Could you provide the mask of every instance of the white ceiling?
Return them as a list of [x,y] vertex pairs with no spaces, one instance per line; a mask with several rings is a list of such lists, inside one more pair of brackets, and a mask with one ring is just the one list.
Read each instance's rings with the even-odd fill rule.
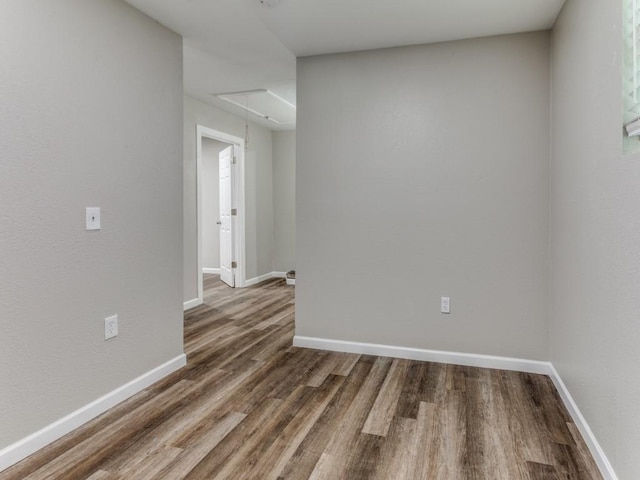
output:
[[[460,39],[547,29],[551,27],[566,0],[263,0],[275,4],[270,8],[258,0],[126,0],[132,5],[184,37],[184,89],[187,94],[225,110],[244,116],[245,112],[230,104],[216,98],[211,94],[249,90],[267,89],[295,105],[295,56],[302,56],[437,42]],[[267,120],[252,117],[254,121],[272,129],[284,129]]]

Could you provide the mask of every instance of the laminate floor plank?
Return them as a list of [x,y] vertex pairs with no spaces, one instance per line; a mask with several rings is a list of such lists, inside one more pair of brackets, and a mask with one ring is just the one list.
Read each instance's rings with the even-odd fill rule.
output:
[[500,480],[602,480],[598,468],[548,376],[299,348],[291,346],[295,328],[295,290],[282,279],[273,279],[245,289],[231,289],[214,275],[204,276],[204,304],[184,313],[184,346],[188,364],[57,441],[0,474],[0,480],[215,480]]
[[209,438],[212,433],[216,439],[220,430],[224,430],[229,422],[236,421],[236,425],[246,415],[235,413],[229,416],[221,405],[226,396],[242,379],[238,378],[233,382],[226,382],[219,388],[201,391],[199,396],[192,398],[189,410],[181,409],[165,421],[154,427],[147,426],[148,433],[130,446],[125,453],[106,462],[103,468],[117,473],[126,478],[125,472],[135,471],[135,466],[141,459],[149,456],[161,446],[184,448],[199,442],[201,437]]
[[594,459],[591,455],[587,447],[582,438],[577,426],[572,421],[567,422],[567,426],[571,433],[576,452],[579,458],[579,463],[581,470],[586,473],[583,474],[587,476],[589,472],[599,471],[597,465]]
[[[328,478],[344,478],[348,469],[362,472],[361,468],[351,458],[359,454],[355,447],[360,441],[360,449],[367,447],[362,442],[367,440],[362,438],[362,430],[368,414],[376,399],[379,390],[391,366],[391,358],[378,357],[374,362],[365,381],[350,406],[339,429],[335,431],[316,467],[309,478],[315,479]],[[359,361],[371,361],[366,356]],[[332,463],[326,464],[326,458],[330,458]],[[356,462],[364,459],[355,459]]]
[[[283,403],[274,417],[278,421],[273,423],[271,429],[267,428],[262,431],[243,446],[244,452],[240,452],[233,461],[228,463],[216,478],[220,479],[235,478],[249,478],[259,480],[276,480],[284,469],[287,463],[313,425],[344,382],[344,378],[334,376],[330,378],[318,388],[299,385]],[[249,471],[246,467],[247,463],[253,466]]]
[[335,367],[331,372],[332,374],[344,376],[348,376],[360,358],[360,354],[344,353],[334,353],[338,358]]
[[88,438],[74,446],[44,466],[24,478],[28,480],[36,480],[54,478],[85,478],[103,463],[108,461],[113,456],[126,452],[128,446],[146,434],[146,426],[150,424],[171,416],[178,404],[182,401],[193,386],[192,382],[183,380],[170,388],[154,397],[150,401],[127,414],[103,429],[96,435]]
[[122,478],[128,479],[133,478],[137,480],[149,480],[155,478],[159,472],[163,470],[166,466],[173,464],[175,461],[183,452],[182,450],[174,447],[161,447],[148,452],[145,456],[141,456],[137,462],[128,465],[124,468],[116,472]]
[[383,468],[375,467],[371,473],[372,480],[404,480],[410,477],[410,470],[412,469],[413,453],[417,446],[415,442],[416,428],[417,420],[403,417],[396,417],[389,427],[386,440],[382,444],[378,461]]
[[244,352],[242,356],[226,363],[223,368],[226,369],[234,369],[245,360],[250,360],[261,363],[267,363],[279,353],[285,350],[291,343],[290,339],[294,332],[294,326],[290,325],[274,326],[279,328],[271,330],[263,330],[265,337],[261,340],[254,344]]
[[372,363],[368,362],[359,362],[353,369],[350,375],[346,378],[340,389],[323,412],[289,461],[281,477],[290,480],[303,480],[309,478],[316,465],[320,460],[330,440],[338,431],[342,431],[345,418],[354,400],[368,376]]
[[[516,429],[515,425],[519,425],[520,411],[510,411],[511,404],[508,396],[503,388],[504,378],[510,376],[511,372],[507,372],[496,370],[482,370],[490,374],[491,396],[489,405],[491,413],[487,426],[486,434],[492,437],[492,446],[500,469],[507,478],[518,478],[529,479],[528,469],[525,462],[520,459],[526,459],[525,451],[522,447],[528,434],[524,431]],[[487,468],[485,463],[485,476],[492,471]]]
[[230,462],[237,458],[237,453],[244,444],[256,436],[273,418],[283,400],[269,398],[262,401],[251,413],[218,444],[209,451],[196,466],[186,473],[183,479],[194,480],[211,479]]
[[[92,421],[82,426],[53,443],[46,446],[29,457],[27,461],[20,462],[3,473],[0,471],[0,479],[23,479],[33,472],[42,468],[59,457],[65,452],[101,431],[113,422],[113,418],[121,418],[141,405],[149,400],[153,395],[147,391],[142,391],[124,402],[114,407],[108,412],[97,417]],[[97,470],[96,475],[100,472]]]
[[334,352],[331,352],[327,358],[308,381],[308,385],[313,386],[318,386],[323,383],[326,378],[329,374],[344,376],[348,376],[352,369],[360,358],[360,355]]
[[93,474],[89,477],[88,476],[87,480],[119,480],[119,477],[117,477],[108,472],[102,470],[98,470]]
[[545,377],[538,375],[529,374],[525,376],[528,393],[535,406],[538,413],[555,442],[567,445],[575,445],[573,437],[567,425],[573,421],[565,410],[549,407],[554,405],[561,401],[558,394],[549,377]]
[[438,411],[437,405],[433,403],[420,402],[416,422],[414,444],[411,453],[410,463],[408,471],[407,479],[425,480],[429,480],[429,472],[434,470],[432,463],[438,460],[434,454],[437,437],[439,433],[438,422],[436,415]]
[[[504,403],[504,408],[507,412],[506,425],[510,434],[506,439],[512,447],[516,457],[521,458],[527,462],[545,465],[552,463],[554,457],[549,453],[551,449],[555,448],[555,444],[544,424],[541,423],[535,409],[526,397],[526,391],[519,382],[517,376],[511,375],[511,372],[505,372],[499,382],[498,388]],[[538,434],[534,436],[529,434],[533,427]],[[525,467],[525,472],[529,470]]]
[[419,407],[421,402],[433,403],[435,390],[432,384],[436,379],[437,375],[434,369],[441,364],[413,361],[408,366],[407,378],[402,387],[398,405],[398,415],[408,418],[417,418]]
[[[295,308],[293,303],[289,303],[283,308],[272,315],[262,319],[262,321],[258,323],[253,327],[257,330],[263,330],[271,325],[277,324],[281,325],[282,324],[293,323],[295,312]],[[287,322],[287,320],[291,320],[291,322]]]
[[436,421],[438,425],[433,427],[437,432],[436,441],[432,443],[430,453],[430,467],[427,475],[427,479],[442,480],[458,478],[463,479],[470,477],[466,468],[467,462],[465,456],[467,427],[466,416],[466,403],[465,392],[458,390],[447,390],[442,404],[438,405],[436,413]]
[[387,466],[381,463],[381,452],[385,439],[381,436],[364,433],[360,433],[356,438],[354,443],[350,446],[348,455],[342,455],[346,460],[346,464],[339,471],[337,478],[345,480],[368,480],[374,477],[377,470],[387,470]]
[[480,479],[487,478],[492,475],[497,479],[526,478],[526,470],[521,462],[517,462],[516,456],[510,434],[508,422],[503,421],[509,417],[499,389],[499,384],[493,378],[492,372],[488,370],[483,370],[478,378],[467,378],[465,384],[466,412],[466,451],[467,463],[466,474],[469,479]]
[[541,464],[534,462],[527,462],[527,469],[530,480],[562,480],[562,478],[559,474],[555,467],[550,465],[545,464]]
[[392,421],[402,389],[410,361],[399,359],[394,359],[382,386],[379,391],[375,402],[368,415],[362,431],[364,433],[381,436],[386,436]]
[[180,455],[172,464],[167,465],[162,469],[158,471],[154,478],[159,480],[164,479],[182,479],[198,465],[228,434],[246,418],[245,414],[232,413],[226,416],[212,428],[210,428],[200,437],[195,442],[192,438]]

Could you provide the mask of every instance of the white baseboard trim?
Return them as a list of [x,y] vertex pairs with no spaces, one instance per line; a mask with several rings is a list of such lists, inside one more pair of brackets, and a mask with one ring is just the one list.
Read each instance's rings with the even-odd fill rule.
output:
[[194,299],[187,301],[183,303],[183,310],[187,310],[191,308],[193,308],[202,304],[203,302],[202,300],[198,298],[194,298]]
[[353,342],[301,336],[295,335],[293,341],[293,345],[300,347],[343,352],[365,354],[440,363],[450,363],[460,365],[499,369],[541,374],[549,374],[549,362],[513,358],[432,350],[394,346],[367,343]]
[[569,391],[556,370],[553,364],[549,363],[549,375],[574,422],[578,428],[604,479],[605,480],[619,480],[614,470],[596,438],[572,397]]
[[272,278],[286,278],[286,272],[281,272],[273,271],[266,274],[260,275],[260,276],[249,279],[246,280],[243,286],[246,287],[252,286]]
[[244,287],[249,287],[257,284],[272,278],[272,272],[265,274],[249,279],[245,280]]
[[202,269],[202,273],[207,274],[220,274],[220,268],[211,268],[203,267]]
[[148,372],[49,425],[0,451],[0,472],[17,463],[33,453],[58,439],[151,385],[157,381],[186,365],[186,355],[182,354]]
[[552,363],[548,362],[504,357],[412,348],[310,337],[295,335],[293,341],[293,345],[299,347],[342,352],[373,355],[441,363],[450,363],[459,365],[488,368],[517,371],[538,374],[548,375],[554,384],[569,413],[584,439],[589,450],[599,468],[604,480],[619,480],[609,461],[568,390]]

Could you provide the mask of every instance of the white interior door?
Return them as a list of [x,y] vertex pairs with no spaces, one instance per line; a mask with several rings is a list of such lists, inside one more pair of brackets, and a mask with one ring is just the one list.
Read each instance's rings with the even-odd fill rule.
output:
[[231,165],[233,154],[233,146],[229,146],[219,153],[219,191],[220,199],[219,203],[220,211],[220,279],[231,287],[235,286],[232,264],[233,258],[233,231],[232,226],[231,203],[232,194],[231,187]]

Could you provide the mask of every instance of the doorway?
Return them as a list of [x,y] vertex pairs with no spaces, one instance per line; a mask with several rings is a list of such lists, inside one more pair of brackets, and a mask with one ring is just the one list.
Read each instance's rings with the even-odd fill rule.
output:
[[[243,287],[245,283],[244,180],[244,139],[198,125],[197,130],[196,174],[197,180],[197,229],[198,301],[200,305],[203,301],[203,273],[220,273],[221,259],[229,263],[227,275],[231,275],[230,285],[237,287]],[[213,211],[220,204],[211,198],[215,195],[219,196],[220,201],[230,213],[225,220],[224,238],[220,235],[222,218]],[[220,176],[219,153],[226,156],[226,187],[220,183],[224,181]],[[217,184],[217,188],[206,189],[211,186],[214,180]],[[220,255],[220,247],[225,249],[225,255]],[[212,241],[217,236],[223,243]]]
[[[223,151],[227,165],[232,153],[233,145],[204,137],[202,137],[202,233],[203,273],[220,275],[222,253],[224,249],[225,256],[224,263],[225,273],[229,274],[232,251],[231,241],[231,232],[229,227],[230,219],[230,194],[228,164],[224,171],[225,181],[221,187],[220,157]],[[224,230],[222,224],[223,214],[225,223]]]

